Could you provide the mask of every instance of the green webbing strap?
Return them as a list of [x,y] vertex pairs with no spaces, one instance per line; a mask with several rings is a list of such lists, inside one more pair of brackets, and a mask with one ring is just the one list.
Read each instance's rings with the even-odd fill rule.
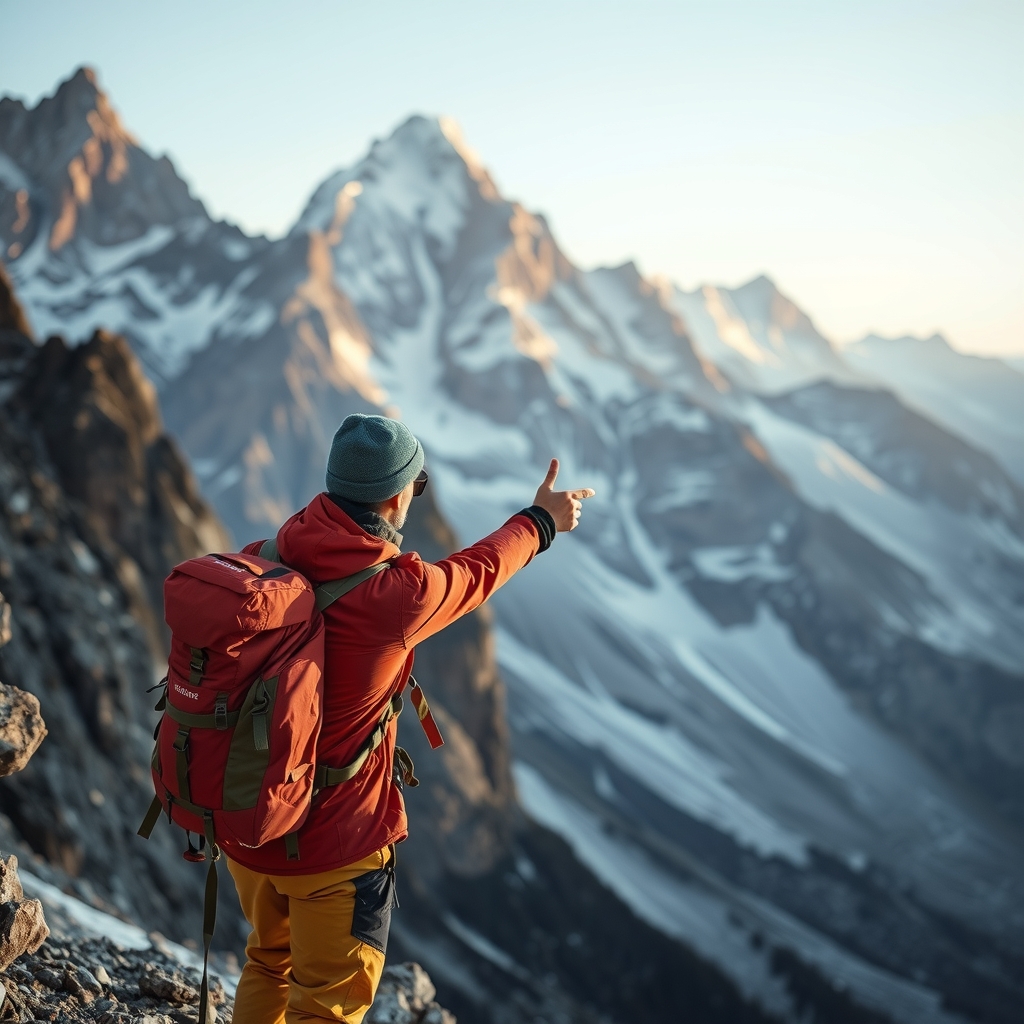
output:
[[[236,725],[240,716],[240,711],[226,712],[222,719],[216,714],[195,714],[184,712],[169,703],[164,710],[166,715],[182,726],[189,728],[225,729]],[[219,724],[223,720],[223,725]]]
[[191,797],[188,774],[188,742],[190,728],[186,725],[180,726],[173,743],[173,748],[176,752],[176,773],[180,799],[190,801]]
[[190,663],[190,673],[189,680],[191,686],[196,687],[200,686],[203,673],[208,656],[204,650],[200,648],[190,647],[191,656]]
[[400,714],[403,706],[403,700],[400,694],[395,694],[381,718],[364,744],[356,758],[349,764],[341,768],[333,768],[324,764],[317,765],[314,777],[314,791],[346,782],[355,776],[363,766],[369,756],[382,742],[386,734],[388,723]]
[[270,700],[261,676],[257,681],[255,698],[251,710],[254,748],[258,751],[264,751],[269,750],[268,712]]
[[353,575],[325,583],[315,588],[316,602],[317,609],[322,612],[330,605],[362,583],[383,570],[390,568],[390,563],[382,562],[367,568]]
[[299,854],[298,837],[296,832],[292,832],[285,835],[284,839],[287,857],[288,861],[296,861],[300,859]]
[[[316,607],[321,612],[330,605],[366,580],[381,571],[390,567],[390,563],[384,562],[367,568],[353,575],[324,583],[315,587]],[[275,538],[264,542],[260,549],[259,556],[270,561],[281,561]]]
[[368,749],[364,748],[355,760],[343,768],[332,768],[323,764],[317,765],[314,777],[314,791],[333,786],[348,781],[355,776],[365,763],[374,746]]
[[210,1005],[208,965],[210,951],[216,923],[218,883],[216,863],[220,856],[220,850],[216,843],[212,813],[207,810],[204,815],[205,851],[208,862],[208,868],[204,898],[203,921],[203,937],[204,955],[198,1019],[199,1024],[213,1024],[216,1020],[216,1009]]
[[149,838],[162,810],[162,806],[158,797],[154,797],[137,832],[138,835],[145,839]]
[[175,796],[164,786],[169,805],[170,803],[179,806],[189,813],[203,819],[208,815],[212,813],[210,809],[194,804],[189,801]]

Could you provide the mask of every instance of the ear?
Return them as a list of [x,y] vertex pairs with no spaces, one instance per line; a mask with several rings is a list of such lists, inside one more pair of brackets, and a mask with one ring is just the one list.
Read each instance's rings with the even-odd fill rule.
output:
[[400,493],[384,500],[381,504],[387,509],[396,511],[400,509],[401,499],[401,491]]

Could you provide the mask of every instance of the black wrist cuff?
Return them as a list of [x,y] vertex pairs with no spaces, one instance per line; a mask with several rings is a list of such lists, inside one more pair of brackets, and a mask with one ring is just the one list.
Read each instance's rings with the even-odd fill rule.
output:
[[525,515],[533,521],[537,528],[540,540],[539,553],[548,549],[553,541],[557,532],[554,520],[550,513],[540,506],[535,505],[524,509],[518,514]]

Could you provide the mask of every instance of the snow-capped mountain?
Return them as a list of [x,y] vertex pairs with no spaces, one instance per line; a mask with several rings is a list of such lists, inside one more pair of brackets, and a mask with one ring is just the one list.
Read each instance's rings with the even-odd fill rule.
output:
[[850,381],[856,377],[829,341],[820,334],[810,319],[765,276],[760,276],[740,287],[731,289],[707,285],[689,292],[667,285],[667,301],[686,321],[694,347],[739,387],[759,393],[777,393],[820,380]]
[[[855,371],[769,281],[689,293],[644,278],[633,265],[582,272],[563,256],[543,219],[504,199],[450,122],[413,117],[354,166],[328,177],[285,239],[255,241],[209,219],[169,168],[127,141],[121,178],[110,181],[115,143],[56,125],[110,106],[81,73],[32,112],[7,100],[0,106],[1,224],[13,274],[37,329],[80,335],[92,315],[127,333],[157,377],[166,416],[238,541],[264,535],[323,486],[324,455],[339,419],[353,409],[382,409],[404,418],[424,442],[438,504],[465,540],[484,534],[529,501],[551,453],[562,458],[564,483],[597,488],[581,524],[495,597],[499,661],[508,686],[519,795],[528,813],[570,842],[579,860],[651,924],[699,953],[753,1002],[779,1019],[829,1019],[828,997],[898,1021],[1012,1020],[1024,991],[1024,868],[1019,853],[1024,814],[1024,492],[996,460]],[[135,181],[166,181],[171,196],[108,238],[102,224],[135,207]],[[44,175],[36,134],[67,136]],[[95,192],[75,191],[75,160],[97,168]],[[793,979],[810,969],[830,980],[811,1000]],[[71,234],[55,233],[70,194],[77,205]],[[7,215],[22,209],[31,217],[15,233]],[[483,940],[502,962],[498,928]]]
[[222,325],[233,338],[265,327],[270,311],[246,290],[254,275],[251,258],[267,249],[266,239],[247,237],[231,225],[212,221],[165,157],[154,159],[127,132],[104,94],[97,89],[94,71],[83,68],[32,111],[10,97],[0,100],[0,248],[10,265],[19,296],[30,307],[34,330],[42,338],[54,331],[85,339],[99,326],[128,336],[158,384],[181,370],[190,352],[208,345]]
[[895,391],[906,404],[919,410],[949,431],[995,456],[1020,485],[1024,485],[1024,366],[1013,362],[967,355],[954,350],[942,336],[936,334],[929,338],[902,337],[893,339],[870,335],[845,349],[843,355],[847,362],[864,375]]

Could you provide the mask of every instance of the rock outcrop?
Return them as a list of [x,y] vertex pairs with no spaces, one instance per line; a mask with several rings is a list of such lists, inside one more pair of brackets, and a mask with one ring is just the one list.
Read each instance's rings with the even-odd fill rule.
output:
[[[46,736],[46,728],[40,713],[39,701],[35,696],[0,681],[0,777],[5,777],[23,769]],[[5,641],[0,631],[0,645]]]
[[[0,718],[0,758],[22,764],[43,734],[32,715],[39,709],[50,736],[23,770],[0,782],[0,848],[17,853],[35,872],[86,901],[182,939],[199,934],[202,876],[181,860],[177,837],[161,828],[147,844],[134,834],[152,794],[148,765],[154,716],[145,690],[157,679],[156,657],[163,655],[162,612],[155,598],[165,571],[176,562],[227,542],[206,505],[198,498],[189,470],[161,429],[154,394],[126,345],[116,337],[101,334],[76,349],[55,338],[40,348],[22,332],[26,322],[4,277],[0,281],[0,583],[5,598],[0,619],[11,640],[0,651],[0,679],[25,690]],[[234,947],[242,934],[242,917],[229,890],[222,906],[221,942]]]
[[[26,899],[17,870],[17,858],[13,855],[5,859],[0,858],[0,971],[4,970],[21,955],[35,952],[49,935],[41,903],[35,899]],[[17,688],[0,683],[0,777],[5,777],[24,768],[45,737],[46,729],[39,712],[39,703],[34,697]],[[0,594],[0,647],[10,640],[9,607]]]
[[17,871],[17,858],[13,855],[4,860],[0,860],[0,971],[6,970],[16,959],[26,953],[35,952],[49,936],[49,930],[46,924],[41,903],[35,899],[26,899]]
[[404,963],[386,967],[375,1000],[365,1020],[366,1024],[456,1024],[456,1018],[435,1001],[436,990],[428,975],[418,963]]

